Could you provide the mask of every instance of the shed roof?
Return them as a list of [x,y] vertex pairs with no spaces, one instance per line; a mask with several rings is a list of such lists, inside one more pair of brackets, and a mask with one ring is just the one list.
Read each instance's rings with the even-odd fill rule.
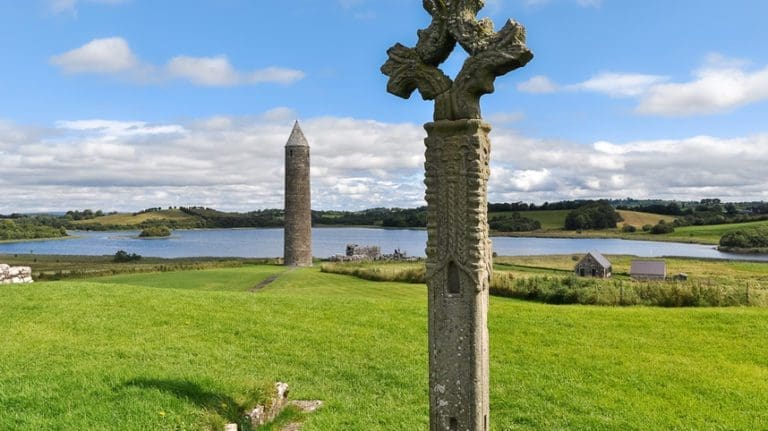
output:
[[608,259],[598,252],[594,251],[591,251],[587,254],[592,256],[602,267],[606,268],[610,268],[613,266],[612,265]]
[[665,261],[661,260],[633,260],[631,263],[630,275],[655,275],[662,276],[666,275],[666,265]]

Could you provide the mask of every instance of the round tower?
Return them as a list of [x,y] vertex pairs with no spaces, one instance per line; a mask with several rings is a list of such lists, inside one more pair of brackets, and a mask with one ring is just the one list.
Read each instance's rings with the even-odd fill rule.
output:
[[288,266],[312,266],[312,250],[310,174],[310,150],[309,145],[297,120],[285,147],[285,196],[284,219],[284,264]]

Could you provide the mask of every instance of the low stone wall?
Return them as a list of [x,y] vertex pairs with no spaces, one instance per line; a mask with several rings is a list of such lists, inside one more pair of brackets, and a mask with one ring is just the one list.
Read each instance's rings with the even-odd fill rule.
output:
[[32,275],[31,267],[12,267],[6,264],[0,264],[0,284],[33,283]]

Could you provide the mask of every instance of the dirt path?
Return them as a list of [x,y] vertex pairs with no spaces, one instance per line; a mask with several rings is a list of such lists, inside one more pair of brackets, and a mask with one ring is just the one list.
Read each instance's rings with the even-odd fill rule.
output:
[[288,272],[290,272],[294,270],[296,268],[292,268],[288,270],[277,274],[272,275],[263,280],[253,287],[248,290],[251,292],[255,292],[265,287],[273,282],[282,275]]

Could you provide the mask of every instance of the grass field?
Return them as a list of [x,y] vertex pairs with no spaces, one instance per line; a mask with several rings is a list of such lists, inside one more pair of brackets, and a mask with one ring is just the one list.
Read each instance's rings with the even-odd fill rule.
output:
[[768,226],[768,221],[759,221],[743,223],[718,225],[698,226],[689,226],[677,228],[672,234],[665,235],[672,239],[676,239],[695,240],[699,242],[707,243],[718,244],[721,237],[726,233],[745,228],[751,228],[761,226]]
[[[655,214],[621,210],[617,211],[624,220],[618,224],[616,229],[577,231],[569,231],[563,230],[565,218],[570,211],[566,210],[556,210],[552,211],[540,211],[520,212],[526,217],[537,220],[542,224],[542,230],[531,232],[504,233],[501,235],[529,237],[527,236],[579,238],[620,238],[634,240],[685,242],[717,245],[723,234],[739,229],[760,226],[768,226],[768,221],[701,226],[691,226],[675,228],[675,232],[669,234],[655,235],[641,231],[643,225],[655,225],[661,220],[668,222],[674,221],[675,217]],[[634,233],[625,233],[620,230],[625,225],[633,225],[639,230]],[[489,218],[505,214],[504,212],[489,213]]]
[[95,224],[133,226],[137,226],[145,221],[156,220],[168,220],[184,222],[192,222],[197,219],[175,208],[170,210],[165,210],[146,212],[134,215],[130,213],[123,213],[113,214],[86,220],[74,221],[73,224]]
[[[571,210],[537,210],[531,211],[519,212],[523,216],[540,222],[543,230],[563,230],[565,223],[565,218]],[[674,217],[633,211],[617,210],[624,220],[618,224],[619,229],[625,224],[629,224],[640,228],[644,225],[649,224],[655,225],[662,219],[668,222],[674,221]],[[500,216],[506,214],[505,212],[493,212],[489,214],[489,219],[495,216]]]
[[[274,283],[253,294],[247,289],[284,269],[277,266],[251,266],[178,273],[123,275],[95,279],[3,286],[0,308],[0,422],[0,429],[119,430],[203,430],[215,417],[231,415],[252,400],[254,389],[279,379],[291,384],[291,398],[325,400],[325,407],[306,418],[305,430],[414,430],[427,428],[426,290],[423,285],[368,281],[306,269],[282,273]],[[546,305],[492,297],[490,306],[491,362],[491,430],[764,430],[768,415],[768,310],[751,308],[695,309],[626,308]]]
[[660,220],[664,220],[666,222],[670,222],[674,221],[675,217],[671,216],[623,210],[618,210],[617,213],[622,217],[623,221],[618,224],[619,229],[625,225],[632,225],[639,229],[648,224],[653,225],[658,224]]

